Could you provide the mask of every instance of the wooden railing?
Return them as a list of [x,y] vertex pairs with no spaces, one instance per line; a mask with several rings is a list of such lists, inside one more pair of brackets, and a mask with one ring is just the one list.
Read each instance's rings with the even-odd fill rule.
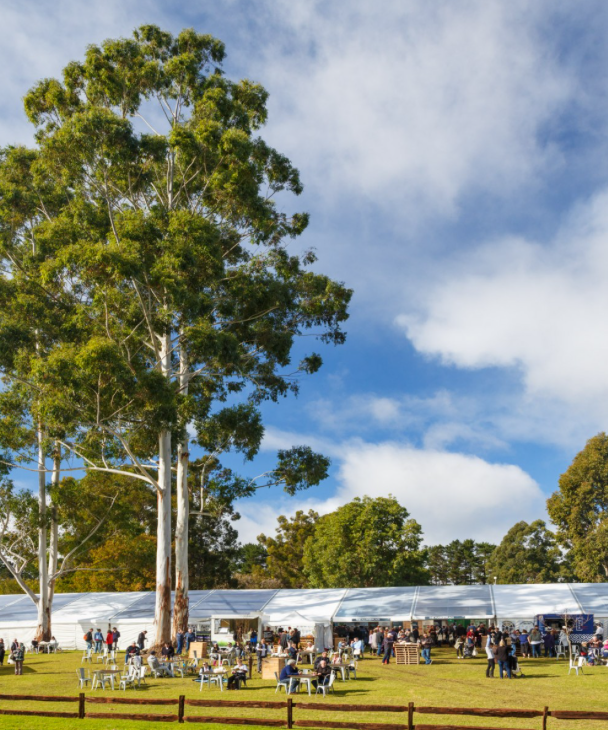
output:
[[[456,708],[404,705],[338,704],[295,700],[290,696],[284,701],[188,699],[183,694],[176,699],[143,699],[126,697],[90,696],[81,693],[77,696],[0,695],[0,701],[71,703],[78,705],[78,710],[73,712],[14,709],[1,706],[0,715],[36,716],[87,719],[121,719],[164,722],[211,723],[235,725],[292,728],[326,728],[364,730],[499,730],[503,729],[477,726],[422,724],[413,721],[415,713],[423,715],[448,715],[495,718],[541,718],[541,729],[546,730],[548,717],[563,720],[608,720],[608,712],[550,710],[547,706],[540,710],[497,708]],[[299,711],[399,713],[405,715],[401,723],[356,722],[327,721],[312,719],[294,719],[295,709]],[[242,707],[285,711],[284,718],[261,718],[186,714],[186,707],[229,708]],[[145,713],[95,712],[88,711],[87,705],[128,705],[176,707],[177,713]]]

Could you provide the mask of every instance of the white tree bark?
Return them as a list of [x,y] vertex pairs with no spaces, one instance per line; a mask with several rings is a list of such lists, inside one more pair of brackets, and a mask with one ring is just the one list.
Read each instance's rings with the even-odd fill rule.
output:
[[[48,580],[47,599],[49,619],[48,632],[52,634],[52,606],[58,569],[58,529],[57,510],[55,505],[50,504],[50,529],[48,551]],[[60,480],[61,460],[61,446],[56,442],[53,457],[52,485],[57,488]]]
[[[171,465],[171,431],[166,429],[159,434],[158,474],[157,507],[157,542],[155,625],[156,632],[155,645],[171,641],[171,488],[172,484]],[[161,365],[164,375],[170,377],[170,336],[166,334],[161,337]]]
[[[187,433],[178,445],[177,460],[177,475],[176,482],[177,512],[175,534],[175,594],[173,620],[173,635],[179,630],[186,630],[188,625],[189,607],[188,553],[189,531],[189,503],[188,474],[189,454],[188,437]],[[188,391],[188,363],[187,354],[183,346],[180,349],[180,363],[179,382],[181,394],[186,395]]]
[[39,586],[37,606],[38,622],[36,639],[46,641],[50,640],[50,610],[48,602],[48,579],[47,556],[47,526],[46,522],[47,514],[46,479],[46,470],[43,440],[43,433],[40,425],[37,432],[38,450],[38,507],[39,511],[38,536],[38,558]]

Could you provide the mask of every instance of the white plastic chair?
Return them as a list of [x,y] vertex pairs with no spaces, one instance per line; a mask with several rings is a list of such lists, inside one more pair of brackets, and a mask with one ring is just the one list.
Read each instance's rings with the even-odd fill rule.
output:
[[583,666],[585,661],[584,657],[578,657],[578,659],[574,658],[570,658],[569,663],[569,667],[568,676],[574,668],[575,671],[578,677],[579,670],[584,675]]
[[92,663],[92,650],[88,649],[84,651],[83,652],[81,663],[87,661],[91,663]]
[[87,684],[91,682],[91,678],[90,675],[85,675],[85,668],[81,668],[76,670],[77,675],[79,683],[79,688],[81,689],[85,688]]
[[97,662],[101,661],[105,664],[107,662],[108,654],[107,646],[105,646],[103,652],[104,653],[98,653],[96,657]]
[[139,673],[135,674],[133,667],[129,667],[128,673],[120,678],[119,689],[123,689],[125,692],[128,685],[135,688],[135,680],[139,677]]
[[324,698],[330,689],[335,695],[335,690],[333,686],[335,681],[336,676],[334,672],[332,672],[328,683],[324,685],[318,683],[315,694],[322,693]]
[[200,691],[201,691],[206,681],[210,689],[212,684],[217,684],[221,692],[223,692],[223,679],[222,675],[211,674],[201,677]]
[[112,676],[99,673],[95,674],[95,682],[92,686],[92,689],[97,689],[101,685],[102,689],[105,690],[107,685],[113,687],[113,680]]
[[291,688],[292,683],[291,678],[288,680],[280,680],[277,672],[274,672],[277,681],[277,685],[275,689],[275,695],[283,687],[288,695]]

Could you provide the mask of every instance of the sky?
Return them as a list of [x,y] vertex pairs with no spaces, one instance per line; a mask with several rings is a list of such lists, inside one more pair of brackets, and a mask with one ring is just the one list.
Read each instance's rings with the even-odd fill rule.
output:
[[139,25],[153,22],[174,33],[187,26],[222,39],[227,46],[226,74],[261,82],[269,92],[269,122],[261,134],[300,169],[306,192],[298,199],[284,201],[287,210],[307,210],[312,223],[294,250],[316,248],[318,269],[354,288],[346,345],[334,348],[305,341],[297,345],[294,359],[313,347],[326,362],[320,372],[303,380],[299,396],[263,406],[267,435],[256,463],[236,465],[249,476],[269,469],[277,449],[306,443],[332,458],[331,476],[319,486],[290,498],[275,487],[239,504],[239,539],[252,542],[260,532],[273,534],[277,516],[311,508],[323,514],[358,496],[394,495],[422,525],[427,545],[471,537],[497,543],[517,520],[546,519],[545,502],[577,452],[608,423],[608,244],[608,96],[607,57],[608,5],[600,0],[561,1],[476,0],[348,0],[192,0],[188,3],[122,0],[93,4],[79,0],[44,2],[3,0],[2,7],[0,145],[32,142],[32,130],[22,111],[22,96],[40,78],[58,75],[69,61],[81,58],[87,45],[130,33]]

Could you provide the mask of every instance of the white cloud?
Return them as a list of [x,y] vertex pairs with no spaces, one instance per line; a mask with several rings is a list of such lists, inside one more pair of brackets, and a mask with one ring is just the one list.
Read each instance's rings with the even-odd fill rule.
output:
[[577,92],[572,76],[551,50],[552,35],[542,35],[538,27],[551,11],[520,2],[385,2],[380,6],[361,0],[345,3],[295,2],[272,2],[276,36],[267,46],[262,60],[252,57],[253,73],[272,91],[270,132],[274,142],[298,161],[306,173],[305,179],[316,181],[318,194],[331,201],[333,192],[348,196],[355,194],[400,208],[409,215],[409,226],[419,214],[453,215],[463,193],[484,190],[501,195],[537,181],[539,173],[559,162],[559,153],[540,139],[540,131]]
[[[393,495],[422,526],[427,544],[437,544],[470,537],[491,542],[498,542],[512,525],[519,520],[531,521],[544,515],[544,497],[537,483],[524,471],[516,465],[491,463],[475,456],[427,448],[419,449],[406,445],[390,442],[375,444],[357,440],[341,444],[327,443],[324,450],[339,464],[337,491],[328,498],[298,497],[291,499],[282,496],[269,503],[252,503],[244,501],[237,506],[243,518],[237,525],[241,541],[253,541],[260,532],[273,535],[279,514],[293,515],[296,511],[313,509],[324,515],[357,497],[368,495],[373,497]],[[311,440],[300,435],[284,433],[282,443],[291,445]]]
[[[520,415],[531,417],[535,409],[544,412],[548,418],[558,415],[594,429],[608,422],[608,331],[605,318],[608,307],[608,192],[603,192],[581,207],[573,214],[552,243],[545,246],[522,239],[507,238],[490,244],[450,262],[444,269],[447,273],[421,292],[417,306],[397,320],[419,352],[439,358],[443,363],[471,369],[490,367],[515,368],[520,370],[526,396],[519,406]],[[517,405],[503,423],[516,418]]]

